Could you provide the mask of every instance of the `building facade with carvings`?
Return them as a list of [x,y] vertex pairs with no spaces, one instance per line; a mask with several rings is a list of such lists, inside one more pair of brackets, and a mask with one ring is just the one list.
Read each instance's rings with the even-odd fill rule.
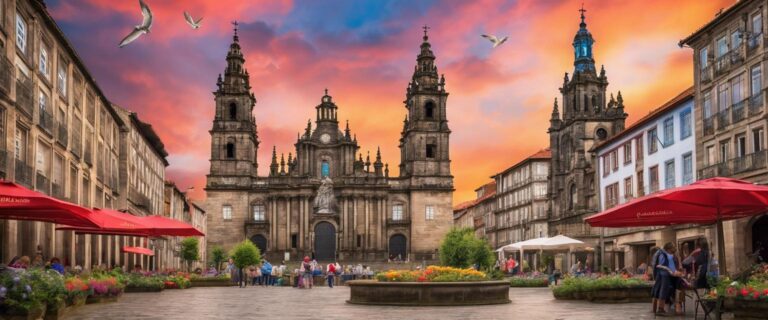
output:
[[587,28],[585,17],[582,10],[580,27],[574,38],[573,44],[574,54],[574,70],[572,74],[565,74],[560,92],[562,96],[560,102],[562,106],[561,111],[556,98],[551,116],[549,130],[551,157],[548,193],[549,225],[549,235],[561,234],[587,242],[594,246],[597,245],[599,235],[582,220],[587,217],[598,212],[599,208],[595,184],[596,160],[591,150],[593,146],[623,130],[626,116],[623,100],[620,91],[616,97],[607,93],[608,80],[604,67],[597,71],[592,51],[594,40]]
[[[712,20],[681,41],[679,45],[693,48],[696,154],[696,163],[699,179],[715,177],[729,177],[751,181],[760,184],[768,184],[768,150],[766,146],[766,131],[768,127],[765,86],[766,82],[766,27],[765,18],[768,13],[768,0],[743,0],[735,3],[715,16]],[[768,242],[768,217],[762,216],[724,222],[725,250],[728,271],[737,272],[750,264],[748,253],[755,252],[760,245]],[[768,258],[768,251],[762,258]]]
[[211,132],[210,171],[207,177],[205,210],[207,219],[208,246],[220,246],[227,250],[237,243],[249,238],[272,260],[293,259],[311,255],[319,260],[380,261],[399,256],[411,260],[436,259],[439,243],[452,226],[453,178],[450,171],[449,134],[446,101],[445,78],[438,74],[434,54],[425,31],[412,78],[407,87],[405,98],[405,119],[399,142],[400,153],[399,176],[390,176],[389,168],[377,150],[363,152],[348,124],[340,125],[339,119],[343,112],[326,90],[314,110],[315,122],[307,124],[287,154],[272,147],[268,175],[258,175],[257,153],[260,146],[253,112],[256,100],[251,88],[238,37],[236,32],[226,58],[227,64],[223,77],[219,76],[215,93],[215,115]]

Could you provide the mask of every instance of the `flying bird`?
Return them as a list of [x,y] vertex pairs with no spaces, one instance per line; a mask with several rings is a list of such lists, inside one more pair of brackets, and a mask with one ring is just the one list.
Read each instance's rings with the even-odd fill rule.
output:
[[492,42],[493,46],[493,48],[495,48],[499,46],[505,42],[508,38],[508,36],[506,36],[500,39],[496,37],[497,36],[483,34],[482,37],[487,39]]
[[202,17],[196,21],[193,18],[187,11],[184,11],[184,16],[187,23],[188,24],[194,29],[196,29],[200,28],[200,22],[201,22],[203,18]]
[[141,25],[135,26],[132,32],[130,33],[120,42],[119,47],[123,47],[127,45],[135,40],[143,34],[149,33],[152,23],[153,17],[150,9],[144,1],[139,0],[140,7],[142,12],[143,19]]

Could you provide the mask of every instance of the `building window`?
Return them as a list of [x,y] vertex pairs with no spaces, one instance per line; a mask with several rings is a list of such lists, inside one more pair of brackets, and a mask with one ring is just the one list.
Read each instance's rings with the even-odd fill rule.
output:
[[596,135],[599,140],[603,140],[607,138],[607,133],[606,129],[602,128],[598,128],[596,132]]
[[625,178],[624,183],[625,200],[627,200],[632,199],[633,193],[632,176]]
[[61,62],[61,59],[59,59],[58,74],[57,72],[58,82],[58,91],[61,95],[66,97],[67,93],[67,68],[66,64]]
[[45,45],[44,44],[40,46],[39,63],[39,71],[46,79],[50,79],[49,68],[49,60],[48,51]]
[[665,163],[665,189],[674,188],[675,186],[675,166],[674,159],[673,159],[666,162]]
[[222,216],[224,220],[231,220],[232,218],[232,207],[228,205],[224,205],[222,208]]
[[330,175],[330,167],[328,162],[324,160],[321,164],[321,176],[324,177],[329,177]]
[[756,37],[762,34],[763,30],[762,21],[762,16],[759,12],[752,17],[752,29],[753,37]]
[[611,172],[610,167],[610,153],[607,154],[601,157],[603,164],[603,176],[606,176]]
[[636,161],[638,161],[638,162],[642,160],[644,155],[643,141],[642,137],[639,137],[635,139],[636,148],[635,153],[636,151]]
[[756,96],[760,94],[762,90],[762,77],[761,66],[758,64],[752,68],[750,72],[751,76],[751,96]]
[[15,135],[14,142],[15,159],[21,161],[25,161],[27,156],[27,130],[20,128],[17,126]]
[[392,206],[392,220],[397,221],[403,220],[403,205],[397,204]]
[[764,147],[764,132],[763,128],[757,128],[759,129],[755,129],[752,131],[753,137],[753,151],[756,152],[762,151]]
[[618,183],[615,183],[608,186],[607,185],[605,189],[606,199],[606,208],[611,208],[618,204]]
[[637,196],[639,197],[644,195],[644,172],[643,170],[639,170],[637,173]]
[[742,101],[742,76],[738,76],[731,80],[731,104],[736,104]]
[[712,115],[712,108],[711,93],[709,92],[705,92],[703,98],[703,103],[702,101],[703,107],[703,115],[704,119],[709,119]]
[[670,118],[665,119],[663,123],[664,139],[663,147],[671,146],[674,142],[674,135],[673,137],[674,130],[673,125],[674,127],[674,121],[673,117],[668,117]]
[[296,249],[298,246],[298,236],[296,233],[292,233],[291,236],[291,247],[292,249]]
[[434,220],[435,218],[435,210],[434,206],[429,205],[425,207],[425,219],[428,220]]
[[692,154],[688,153],[683,155],[682,159],[683,165],[683,179],[682,184],[685,185],[689,184],[693,182],[693,169]]
[[733,49],[735,50],[739,48],[741,44],[742,40],[742,36],[741,31],[738,29],[731,33],[731,44]]
[[649,168],[650,194],[659,190],[659,179],[658,166],[654,166]]
[[730,143],[727,141],[722,141],[720,144],[720,161],[721,163],[725,162],[729,159]]
[[723,84],[718,87],[718,112],[720,112],[726,110],[728,106],[728,86],[727,84]]
[[716,53],[718,58],[724,55],[728,52],[728,44],[726,36],[722,36],[716,40],[717,49]]
[[230,142],[226,144],[226,156],[231,159],[235,157],[235,147],[234,143]]
[[618,169],[618,152],[619,151],[615,150],[611,152],[611,162],[613,171],[617,171]]
[[708,47],[703,47],[705,48],[700,49],[699,54],[700,67],[702,70],[708,67]]
[[577,197],[578,199],[577,193],[577,189],[576,184],[571,184],[570,189],[569,196],[570,194],[569,200],[570,200],[568,204],[568,209],[573,209],[576,207],[577,203]]
[[649,146],[648,153],[649,155],[654,153],[658,150],[658,146],[657,144],[658,140],[657,136],[657,132],[656,128],[652,128],[647,132],[648,146]]
[[431,159],[435,158],[436,154],[436,150],[437,146],[434,144],[427,144],[426,147],[426,157]]
[[253,208],[253,217],[254,221],[265,221],[266,219],[265,215],[266,213],[265,206],[261,204],[256,204],[258,205],[253,205],[252,210]]
[[624,150],[624,164],[628,164],[631,163],[632,157],[632,145],[631,141],[626,143],[625,143],[623,148]]
[[435,106],[434,102],[430,101],[428,101],[425,105],[424,110],[426,119],[433,119],[434,117],[434,112]]
[[17,11],[16,16],[16,45],[22,52],[26,54],[27,36],[27,24],[25,20],[21,16]]
[[736,137],[735,142],[736,140],[736,151],[737,157],[743,157],[746,155],[747,151],[746,135],[745,134],[741,134]]
[[229,117],[231,120],[235,120],[237,117],[237,104],[233,102],[229,104]]
[[48,97],[44,92],[40,91],[39,94],[39,109],[41,118],[42,120],[42,116],[44,113],[48,113],[47,108]]
[[685,109],[687,110],[682,111],[680,115],[680,125],[681,129],[680,134],[680,139],[682,140],[692,135],[692,123],[691,110],[689,109]]

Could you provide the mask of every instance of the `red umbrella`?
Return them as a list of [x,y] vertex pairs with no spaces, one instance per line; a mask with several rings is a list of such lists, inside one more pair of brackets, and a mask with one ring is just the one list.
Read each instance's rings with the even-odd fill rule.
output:
[[6,181],[0,181],[0,219],[22,220],[39,221],[83,227],[99,227],[91,218],[91,214],[88,209],[33,191],[14,183]]
[[142,222],[150,227],[152,231],[151,233],[155,235],[180,236],[205,236],[205,234],[188,224],[180,221],[157,215],[140,217]]
[[88,228],[72,226],[66,226],[58,227],[57,230],[73,230],[78,233],[97,234],[140,236],[146,237],[151,235],[151,228],[144,223],[140,217],[118,211],[107,209],[93,209],[91,216],[98,226],[94,228]]
[[718,224],[718,250],[722,268],[725,274],[724,242],[722,227],[722,221],[762,214],[768,210],[768,186],[763,186],[740,180],[719,177],[699,181],[688,185],[662,191],[636,199],[622,205],[609,209],[585,219],[591,225],[595,227],[618,227],[661,226],[694,223],[699,224]]
[[150,249],[141,247],[124,246],[122,249],[123,252],[130,253],[140,254],[150,256],[154,256],[154,251]]

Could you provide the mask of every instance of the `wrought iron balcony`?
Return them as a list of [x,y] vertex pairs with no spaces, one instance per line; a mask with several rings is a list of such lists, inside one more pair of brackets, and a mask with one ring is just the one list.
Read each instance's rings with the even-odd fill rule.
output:
[[32,189],[33,172],[33,168],[24,161],[23,160],[15,159],[15,180],[16,182],[25,186]]
[[763,40],[763,36],[761,32],[757,34],[751,34],[748,38],[746,45],[747,51],[747,55],[750,55],[754,53],[757,48],[761,45]]
[[411,220],[404,217],[403,219],[396,219],[388,218],[387,221],[387,226],[406,226],[411,224]]
[[726,53],[726,54],[716,58],[714,64],[714,72],[715,76],[723,74],[727,71],[730,66],[730,54]]
[[732,172],[734,174],[739,174],[739,173],[752,171],[764,168],[766,168],[766,160],[767,150],[763,150],[747,155],[733,159]]
[[45,194],[50,194],[50,181],[42,172],[38,171],[37,173],[36,171],[36,181],[35,186],[36,184],[36,190]]
[[728,54],[729,57],[730,55],[730,62],[731,66],[734,66],[744,61],[745,57],[745,53],[743,49],[744,47],[744,42],[737,47],[731,50]]
[[732,111],[732,121],[734,124],[739,122],[745,119],[746,117],[746,113],[747,99],[745,99],[733,105],[731,109]]
[[33,91],[33,87],[31,79],[23,75],[20,75],[16,82],[16,103],[20,111],[25,114],[31,119],[33,115],[34,106]]
[[730,123],[730,108],[728,108],[716,114],[717,120],[717,128],[718,130],[722,130],[726,128]]
[[40,110],[39,115],[39,121],[38,123],[41,128],[50,135],[53,135],[54,124],[53,119],[53,115],[49,112],[46,110]]
[[65,122],[58,122],[57,125],[57,130],[56,141],[66,148],[68,144],[68,130]]
[[245,224],[248,225],[255,225],[253,226],[262,225],[269,225],[270,223],[270,222],[266,217],[263,219],[253,219],[253,216],[252,218],[245,221]]
[[754,95],[749,98],[749,115],[751,116],[756,115],[762,112],[763,110],[764,102],[764,91],[760,91],[760,93]]
[[15,69],[12,63],[3,55],[0,59],[0,91],[6,95],[4,96],[10,96],[11,88],[13,81],[14,73]]
[[714,133],[714,117],[708,117],[710,118],[705,118],[703,121],[703,133],[706,137],[706,135],[710,135]]
[[151,207],[151,203],[150,199],[146,196],[142,194],[135,189],[131,189],[130,196],[130,200],[137,206],[142,207],[146,209],[150,209]]

